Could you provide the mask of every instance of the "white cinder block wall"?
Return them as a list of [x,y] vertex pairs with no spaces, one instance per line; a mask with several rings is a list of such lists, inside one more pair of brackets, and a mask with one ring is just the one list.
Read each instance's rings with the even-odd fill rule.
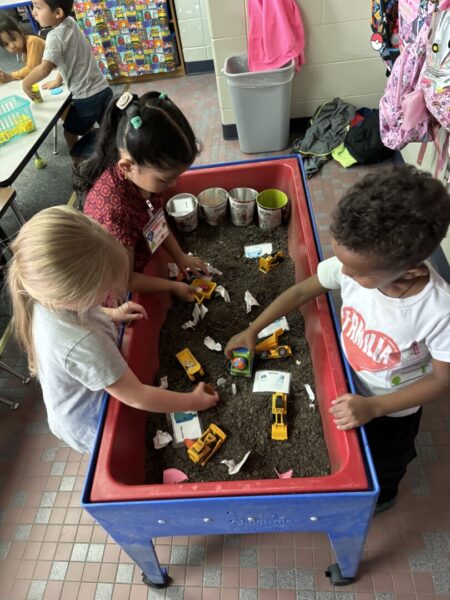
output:
[[[320,103],[338,96],[358,106],[376,107],[386,84],[385,70],[379,56],[370,46],[370,2],[366,0],[296,0],[300,8],[305,31],[306,47],[306,63],[294,77],[292,99],[291,118],[311,116]],[[223,125],[235,124],[235,118],[226,81],[222,71],[225,57],[247,52],[247,29],[245,0],[207,0],[208,18]]]
[[174,2],[182,46],[184,61],[188,63],[212,59],[211,41],[208,22],[206,0],[174,0]]

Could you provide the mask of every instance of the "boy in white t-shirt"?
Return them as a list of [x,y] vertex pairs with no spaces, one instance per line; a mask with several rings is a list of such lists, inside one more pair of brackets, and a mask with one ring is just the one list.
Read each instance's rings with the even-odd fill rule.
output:
[[253,349],[259,331],[275,320],[329,290],[340,289],[342,298],[341,321],[342,326],[341,345],[354,373],[358,394],[344,394],[333,401],[330,409],[338,429],[343,430],[365,425],[380,485],[380,493],[375,514],[388,509],[393,505],[408,464],[416,455],[414,443],[419,427],[422,404],[450,394],[450,287],[426,260],[439,245],[446,233],[450,222],[450,198],[441,182],[409,165],[367,176],[352,187],[340,201],[334,213],[331,227],[335,256],[319,264],[317,274],[293,286],[280,295],[247,329],[232,337],[224,351],[229,358],[233,348],[242,346]]
[[45,78],[57,67],[59,72],[54,80],[43,84],[44,88],[50,89],[60,87],[64,81],[72,94],[72,99],[69,109],[63,117],[65,139],[70,150],[80,137],[85,134],[97,123],[101,123],[106,109],[113,95],[112,91],[97,64],[87,40],[70,14],[73,6],[73,0],[33,0],[33,16],[42,27],[53,27],[47,35],[42,62],[23,81],[23,89],[28,96],[33,99],[31,86]]

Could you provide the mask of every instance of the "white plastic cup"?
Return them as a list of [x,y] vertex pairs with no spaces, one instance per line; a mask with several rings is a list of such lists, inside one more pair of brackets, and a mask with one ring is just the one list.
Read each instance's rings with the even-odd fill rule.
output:
[[228,199],[228,191],[222,188],[208,188],[198,194],[197,200],[198,199],[200,214],[207,223],[212,226],[216,226],[225,221]]
[[271,229],[281,225],[283,212],[287,210],[288,204],[288,196],[282,191],[275,189],[266,189],[258,194],[256,201],[258,214],[259,225],[261,229]]
[[190,232],[196,229],[198,225],[198,203],[197,199],[194,195],[187,193],[180,193],[170,198],[166,205],[166,211],[173,219],[178,230],[185,232]]
[[238,226],[247,226],[252,222],[253,218],[256,199],[258,192],[251,188],[241,187],[243,188],[234,188],[229,192],[230,214],[233,225]]

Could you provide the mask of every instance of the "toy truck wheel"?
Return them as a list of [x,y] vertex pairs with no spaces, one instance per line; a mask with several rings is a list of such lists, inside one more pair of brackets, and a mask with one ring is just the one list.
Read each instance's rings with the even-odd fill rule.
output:
[[282,357],[285,357],[287,354],[287,352],[285,348],[284,347],[280,347],[278,350],[278,354]]
[[142,582],[150,587],[155,588],[159,588],[159,589],[167,587],[173,582],[172,578],[168,575],[167,570],[163,568],[162,572],[164,576],[164,582],[162,583],[156,583],[151,580],[143,571],[142,574]]
[[345,577],[342,575],[340,567],[338,563],[330,564],[328,568],[325,572],[325,576],[329,578],[332,585],[339,586],[349,585],[353,582],[354,578],[350,577]]
[[268,358],[268,352],[264,351],[260,353],[260,358],[263,359],[263,360]]

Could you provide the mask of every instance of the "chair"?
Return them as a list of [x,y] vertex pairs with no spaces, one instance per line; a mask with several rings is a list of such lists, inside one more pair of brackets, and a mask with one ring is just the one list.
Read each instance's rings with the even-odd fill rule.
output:
[[21,225],[25,223],[25,219],[18,206],[15,201],[16,194],[15,190],[9,187],[0,187],[0,219],[9,207],[11,207]]

